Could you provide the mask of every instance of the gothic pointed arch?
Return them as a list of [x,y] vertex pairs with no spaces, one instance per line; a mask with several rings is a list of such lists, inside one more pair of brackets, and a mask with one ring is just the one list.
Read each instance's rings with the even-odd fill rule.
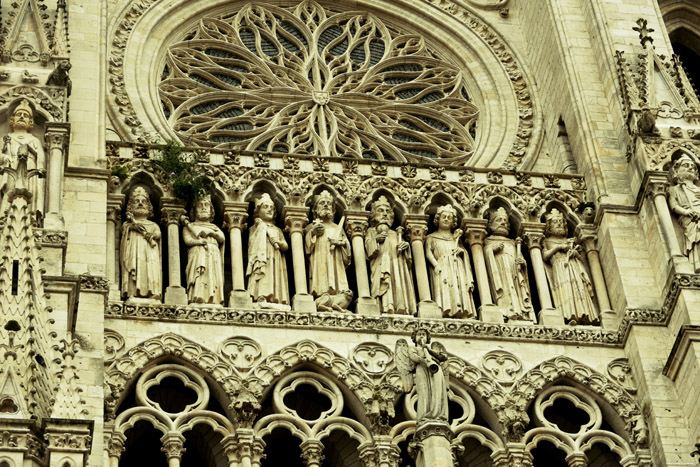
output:
[[124,398],[129,389],[144,368],[166,358],[173,358],[193,367],[200,373],[209,377],[223,391],[220,395],[232,400],[242,391],[243,383],[238,371],[218,354],[191,340],[173,333],[167,333],[149,339],[126,351],[105,370],[105,411],[108,416],[113,417],[117,408]]
[[641,408],[633,397],[621,386],[603,374],[586,365],[564,356],[559,356],[543,362],[530,370],[514,383],[508,395],[509,400],[513,407],[517,409],[513,416],[508,421],[506,427],[511,439],[517,439],[521,437],[528,422],[525,410],[543,390],[560,382],[571,383],[591,394],[600,401],[604,401],[606,406],[610,407],[623,426],[619,427],[629,438],[629,443],[639,448],[646,448],[648,444],[648,431],[642,413]]

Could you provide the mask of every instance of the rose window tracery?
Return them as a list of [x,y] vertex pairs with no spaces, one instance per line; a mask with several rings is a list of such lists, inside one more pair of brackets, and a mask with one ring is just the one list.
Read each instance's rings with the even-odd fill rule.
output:
[[399,32],[367,12],[338,12],[329,10],[312,1],[305,1],[295,7],[285,8],[263,4],[248,4],[236,13],[202,19],[183,39],[169,47],[159,91],[165,117],[185,144],[232,149],[404,161],[438,160],[450,164],[466,162],[474,151],[478,109],[469,99],[464,73],[431,50],[422,36]]

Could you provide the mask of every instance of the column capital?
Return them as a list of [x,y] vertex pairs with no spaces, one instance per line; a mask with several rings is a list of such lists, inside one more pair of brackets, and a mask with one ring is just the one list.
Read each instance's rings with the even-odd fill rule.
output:
[[107,443],[107,450],[110,457],[120,458],[125,450],[126,438],[122,433],[116,432],[112,434]]
[[307,466],[312,465],[321,465],[325,457],[323,453],[324,447],[320,441],[316,440],[308,440],[304,442],[300,446],[302,451],[301,456],[304,460]]
[[222,438],[221,444],[228,459],[230,463],[239,464],[240,460],[238,440],[235,435],[229,435],[223,439]]
[[248,203],[242,202],[223,202],[224,216],[224,224],[230,230],[236,229],[240,230],[244,230],[247,228],[248,208]]
[[412,241],[418,240],[422,242],[424,241],[428,230],[428,224],[429,216],[425,215],[407,214],[404,219],[408,238]]
[[292,233],[298,232],[303,233],[304,229],[309,221],[308,217],[309,211],[309,207],[291,206],[285,206],[283,209],[283,216],[287,232]]
[[345,227],[348,235],[351,239],[358,236],[363,237],[366,235],[368,226],[368,220],[371,213],[364,211],[346,211],[345,215],[346,215]]
[[665,175],[650,175],[646,180],[644,191],[646,196],[653,198],[657,196],[666,196],[670,187],[670,182]]
[[186,211],[183,204],[176,200],[169,198],[164,198],[161,203],[161,222],[167,225],[177,224],[179,225],[181,217],[186,214]]
[[571,453],[565,459],[569,467],[585,467],[589,466],[587,456],[583,453]]
[[485,239],[487,234],[487,229],[488,221],[479,219],[466,219],[462,224],[462,228],[465,232],[465,237],[470,245],[483,245]]
[[168,460],[174,458],[181,459],[182,454],[185,452],[184,444],[185,440],[184,436],[180,433],[176,432],[171,432],[164,435],[161,439],[162,445],[161,451],[165,453]]
[[359,446],[360,455],[360,459],[363,463],[365,467],[378,467],[382,465],[387,465],[391,467],[398,467],[401,457],[401,451],[397,444],[392,443],[390,438],[384,440],[385,436],[379,435],[373,443],[366,443]]
[[115,225],[121,221],[121,206],[108,203],[107,206],[107,221],[112,221]]
[[46,125],[44,137],[49,149],[57,148],[64,149],[65,145],[67,144],[70,133],[70,124],[61,122],[51,122]]
[[524,222],[521,223],[519,235],[523,237],[528,248],[537,248],[541,249],[544,238],[545,224],[538,222]]
[[593,225],[585,224],[581,224],[576,227],[576,237],[578,241],[582,246],[585,252],[587,253],[590,251],[597,251],[597,231]]

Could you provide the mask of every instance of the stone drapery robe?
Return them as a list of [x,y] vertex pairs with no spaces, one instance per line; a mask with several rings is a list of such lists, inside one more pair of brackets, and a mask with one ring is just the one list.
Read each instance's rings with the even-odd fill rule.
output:
[[261,221],[255,223],[251,228],[249,234],[248,257],[248,264],[246,272],[248,279],[248,291],[254,301],[263,298],[269,303],[289,304],[289,296],[286,260],[283,252],[273,247],[273,241],[284,242],[283,232],[280,228],[268,222]]
[[[408,356],[415,365],[414,382],[418,396],[417,413],[417,423],[433,420],[448,421],[448,390],[449,386],[448,375],[445,371],[444,362],[440,361],[431,354],[426,347],[420,346],[408,347]],[[433,351],[438,352],[438,346],[434,345]],[[445,361],[448,355],[444,355]]]
[[[325,231],[319,235],[313,235],[310,229],[306,234],[305,241],[306,251],[309,256],[309,273],[310,293],[315,297],[319,297],[324,294],[336,295],[343,291],[350,290],[347,278],[346,269],[350,262],[350,247],[345,233],[339,225],[331,223],[324,223]],[[330,240],[331,238],[344,241],[344,246],[332,246]]]
[[[27,172],[36,169],[46,169],[45,155],[42,144],[39,139],[30,133],[13,133],[8,134],[10,140],[4,155],[10,159],[10,167],[16,170],[18,162],[18,153],[21,147],[26,145],[28,149]],[[33,212],[39,211],[43,215],[44,211],[45,189],[45,179],[35,176],[29,179],[27,188],[33,195],[31,204]],[[0,192],[4,191],[8,182],[8,174],[3,174],[0,184]],[[0,143],[4,148],[5,142],[0,140]]]
[[[186,270],[188,299],[190,303],[223,304],[224,294],[223,264],[224,242],[220,244],[214,236],[200,237],[200,232],[216,232],[223,238],[223,232],[214,224],[206,222],[190,222],[183,230],[183,239],[188,248],[188,260]],[[201,239],[206,240],[206,245],[198,245],[194,243]]]
[[[494,300],[499,307],[503,309],[507,318],[513,320],[534,320],[534,312],[531,300],[527,274],[524,263],[518,265],[518,259],[524,260],[514,241],[506,237],[492,235],[485,240],[484,251],[485,259],[489,275],[489,282]],[[500,251],[495,251],[501,243],[504,248]]]
[[[546,267],[546,271],[555,306],[562,311],[566,323],[577,324],[595,324],[599,322],[598,313],[593,300],[594,294],[593,287],[588,270],[579,252],[567,253],[571,249],[559,250],[552,254]],[[557,245],[569,244],[569,239],[558,237],[547,237],[544,241],[544,249],[548,250]],[[575,244],[570,248],[576,248]]]
[[427,235],[425,248],[430,251],[438,263],[437,267],[431,267],[431,275],[432,299],[441,307],[444,317],[465,318],[476,318],[476,312],[472,294],[474,286],[474,281],[470,266],[468,253],[459,240],[455,239],[451,236],[444,238],[438,231]]
[[[416,302],[413,281],[411,273],[411,258],[410,247],[399,253],[398,246],[400,242],[398,232],[389,230],[387,225],[375,227],[370,227],[365,238],[365,246],[367,257],[370,261],[371,279],[371,296],[379,300],[383,312],[389,313],[416,315]],[[384,229],[387,235],[383,243],[377,242],[377,234]]]
[[680,182],[670,187],[669,192],[669,204],[673,212],[678,215],[679,223],[683,229],[684,235],[684,253],[689,259],[693,265],[695,272],[700,272],[700,222],[696,222],[691,219],[689,212],[696,212],[700,213],[700,187],[691,182]]
[[[120,259],[122,270],[122,296],[129,297],[146,298],[160,300],[162,292],[162,274],[160,228],[156,223],[149,220],[135,220],[123,223],[120,250]],[[145,233],[158,237],[158,241],[154,239],[150,241],[146,239]]]

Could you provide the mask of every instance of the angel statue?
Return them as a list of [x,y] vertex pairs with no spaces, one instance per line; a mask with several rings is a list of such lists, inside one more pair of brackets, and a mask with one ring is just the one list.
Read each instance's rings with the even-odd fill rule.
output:
[[449,377],[446,348],[440,343],[434,342],[430,345],[431,340],[429,331],[423,328],[419,328],[413,331],[412,337],[415,347],[410,347],[405,339],[399,339],[396,343],[394,360],[402,379],[404,392],[409,393],[415,384],[418,401],[416,422],[418,426],[425,422],[432,421],[448,422],[448,399]]

